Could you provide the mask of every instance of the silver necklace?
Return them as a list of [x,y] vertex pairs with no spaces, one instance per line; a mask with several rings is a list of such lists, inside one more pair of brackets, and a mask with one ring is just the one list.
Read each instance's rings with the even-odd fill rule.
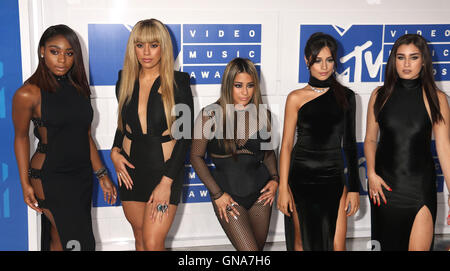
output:
[[328,90],[329,88],[329,87],[322,89],[316,88],[310,85],[309,85],[312,90],[318,93],[322,93]]

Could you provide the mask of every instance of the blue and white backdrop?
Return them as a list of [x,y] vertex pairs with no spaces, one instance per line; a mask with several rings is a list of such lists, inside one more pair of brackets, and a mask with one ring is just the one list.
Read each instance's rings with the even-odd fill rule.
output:
[[[0,140],[2,151],[0,155],[0,250],[39,250],[40,217],[24,205],[12,146],[13,134],[10,112],[12,94],[34,70],[37,63],[36,49],[41,34],[48,26],[64,23],[76,30],[82,42],[84,56],[92,91],[92,102],[95,112],[93,127],[95,139],[107,168],[114,172],[109,155],[116,127],[117,107],[114,89],[118,71],[122,65],[127,38],[134,24],[141,19],[157,18],[168,25],[174,46],[175,69],[190,73],[196,115],[203,106],[215,101],[218,97],[222,73],[227,63],[236,56],[250,58],[256,65],[261,77],[263,97],[275,114],[276,136],[281,137],[286,96],[291,91],[306,85],[308,74],[303,62],[303,49],[307,39],[314,32],[321,31],[333,35],[340,44],[340,67],[337,72],[341,81],[357,93],[357,132],[361,185],[361,210],[349,220],[348,237],[366,237],[370,235],[370,219],[368,207],[365,162],[362,143],[364,136],[367,105],[371,91],[382,83],[384,67],[391,47],[396,38],[405,33],[420,33],[430,41],[438,86],[450,94],[449,74],[450,22],[448,15],[449,9],[440,0],[416,1],[351,0],[339,3],[333,0],[309,1],[229,0],[226,5],[219,1],[157,1],[17,0],[7,0],[0,3],[0,27],[7,37],[0,42],[0,125],[3,131]],[[185,168],[186,172],[182,198],[166,246],[173,247],[229,244],[213,212],[207,189],[201,182],[186,159]],[[130,250],[135,248],[132,231],[123,214],[120,201],[114,206],[108,206],[103,199],[96,184],[92,213],[98,250]],[[437,233],[450,233],[450,228],[444,224],[447,211],[446,198],[447,192],[437,158],[437,169],[438,204]],[[284,241],[283,218],[274,207],[268,241]]]

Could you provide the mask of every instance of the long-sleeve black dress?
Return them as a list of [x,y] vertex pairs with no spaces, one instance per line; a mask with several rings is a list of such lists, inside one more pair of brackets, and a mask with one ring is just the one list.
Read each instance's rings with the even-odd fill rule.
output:
[[371,223],[372,239],[380,242],[381,250],[408,250],[410,234],[414,220],[419,210],[423,207],[428,208],[435,224],[437,205],[436,176],[433,158],[431,151],[432,124],[424,103],[421,79],[408,80],[399,78],[392,94],[382,108],[377,119],[380,131],[380,137],[375,156],[375,171],[393,191],[382,190],[388,203],[377,206],[371,205]]
[[[174,181],[171,188],[170,204],[176,205],[179,203],[184,175],[184,164],[191,141],[191,132],[189,132],[189,139],[184,137],[177,139],[169,159],[165,162],[162,147],[162,143],[172,140],[170,136],[163,136],[162,133],[168,129],[161,94],[157,92],[161,84],[160,77],[158,77],[151,88],[148,100],[147,109],[147,134],[143,133],[138,114],[139,80],[136,80],[131,100],[123,105],[122,112],[122,123],[123,131],[117,128],[113,146],[121,149],[121,153],[129,162],[135,166],[134,169],[127,167],[127,170],[133,182],[133,188],[128,191],[124,185],[119,188],[120,198],[123,201],[132,201],[147,202],[153,190],[159,183],[163,176],[169,177]],[[175,104],[185,104],[191,111],[182,114],[190,114],[189,119],[191,127],[193,122],[193,100],[190,85],[190,79],[188,74],[182,72],[174,71],[174,78],[175,82],[174,91]],[[126,136],[131,142],[131,146],[129,156],[121,147]],[[120,77],[121,72],[119,72],[119,77],[116,87],[116,95],[118,100],[119,95]],[[190,129],[190,127],[183,126],[179,129]],[[177,119],[183,116],[181,114]],[[130,131],[126,128],[129,127]]]
[[[344,172],[344,156],[347,163],[348,173],[348,192],[359,192],[359,176],[357,162],[357,149],[355,133],[355,93],[348,88],[344,88],[348,106],[347,110],[338,104],[333,88],[330,84],[330,80],[323,81],[311,80],[309,84],[318,87],[331,87],[326,92],[303,105],[298,111],[297,130],[297,141],[292,151],[289,178],[289,184],[293,195],[299,218],[303,250],[334,250],[334,238],[340,200],[343,192],[343,188],[346,183]],[[293,236],[288,229],[286,233],[287,244],[293,244]]]
[[[55,222],[63,250],[95,250],[95,241],[92,226],[91,212],[93,188],[93,173],[90,156],[89,131],[93,117],[93,112],[89,98],[81,95],[66,76],[59,77],[55,76],[60,86],[54,93],[41,89],[41,117],[32,119],[35,126],[34,132],[39,141],[38,148],[32,158],[29,173],[30,178],[41,180],[45,199],[38,199],[39,207],[49,210]],[[50,250],[50,223],[46,216],[42,216],[42,234],[41,238],[42,250]]]

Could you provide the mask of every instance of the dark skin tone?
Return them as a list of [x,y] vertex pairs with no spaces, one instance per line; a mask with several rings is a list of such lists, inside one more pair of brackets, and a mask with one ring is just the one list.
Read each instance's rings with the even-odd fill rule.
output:
[[[40,213],[44,213],[53,224],[51,250],[62,250],[62,248],[51,213],[47,210],[38,207],[36,198],[45,199],[40,180],[28,178],[28,170],[30,167],[30,142],[29,131],[31,118],[41,118],[41,99],[40,90],[36,85],[26,84],[17,90],[13,98],[12,109],[12,116],[15,132],[15,139],[14,146],[25,203],[34,210]],[[47,67],[53,74],[61,76],[67,73],[73,65],[74,62],[73,51],[68,41],[62,36],[56,36],[48,41],[40,50],[41,55]],[[117,196],[116,188],[107,175],[100,179],[100,185],[104,194],[104,200],[110,204],[115,204]],[[90,158],[94,172],[103,167],[103,164],[98,153],[96,145],[91,135],[91,130],[89,129],[88,133],[90,145]],[[39,130],[42,136],[43,131]]]

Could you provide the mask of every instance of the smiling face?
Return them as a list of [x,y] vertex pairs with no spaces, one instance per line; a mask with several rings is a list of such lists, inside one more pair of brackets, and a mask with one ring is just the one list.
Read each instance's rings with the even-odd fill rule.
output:
[[243,72],[237,74],[234,79],[233,86],[233,102],[235,105],[239,105],[246,106],[251,100],[253,96],[255,89],[255,83],[251,75],[247,73]]
[[422,54],[418,48],[413,44],[403,44],[398,47],[395,59],[396,70],[400,78],[405,79],[414,79],[418,78],[421,71],[423,65],[423,61]]
[[160,62],[161,58],[161,46],[158,42],[154,41],[156,42],[136,42],[135,46],[135,50],[136,56],[140,64],[143,69],[159,69]]
[[45,64],[50,71],[55,75],[60,76],[64,75],[72,68],[74,61],[74,52],[72,47],[65,37],[61,35],[58,35],[51,39],[46,42],[44,47],[41,47],[40,51],[41,55],[44,59]]
[[[311,75],[319,80],[325,80],[329,78],[333,72],[335,63],[330,50],[328,47],[323,47],[320,51],[315,60],[310,67],[310,71]],[[305,60],[308,66],[309,66],[306,58],[305,56]]]

